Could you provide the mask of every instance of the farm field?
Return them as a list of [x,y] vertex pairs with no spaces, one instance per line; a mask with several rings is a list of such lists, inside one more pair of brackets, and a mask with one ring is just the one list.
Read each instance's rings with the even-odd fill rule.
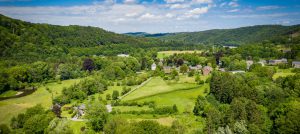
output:
[[0,119],[0,124],[4,123],[5,124],[9,124],[10,120],[12,117],[17,115],[20,113],[25,112],[26,109],[30,107],[37,105],[35,104],[40,104],[44,107],[48,109],[52,105],[51,94],[50,92],[46,90],[46,86],[47,87],[53,92],[53,97],[60,95],[63,88],[63,87],[67,87],[75,83],[80,81],[82,79],[72,79],[70,80],[66,80],[61,82],[61,84],[55,83],[49,83],[44,86],[39,87],[35,92],[27,96],[0,101],[0,112],[1,110]]
[[166,58],[164,57],[168,57],[174,54],[187,53],[192,53],[197,52],[195,53],[200,53],[203,51],[196,50],[194,51],[190,50],[187,50],[183,51],[161,51],[157,53],[157,57],[161,59]]
[[171,92],[163,93],[159,93],[155,95],[152,95],[152,96],[140,99],[137,99],[138,102],[153,101],[159,106],[171,106],[174,104],[176,104],[180,113],[185,112],[192,112],[197,96],[201,95],[205,95],[204,91],[206,90],[204,89],[209,89],[209,85],[207,84],[205,84],[202,86],[189,89],[175,90]]
[[164,81],[163,79],[159,77],[155,77],[148,83],[144,86],[140,88],[128,95],[122,99],[123,101],[130,100],[134,100],[142,98],[145,98],[149,96],[156,95],[156,94],[169,92],[177,90],[181,90],[186,89],[184,90],[191,89],[198,87],[199,86],[194,83],[168,83],[168,81]]

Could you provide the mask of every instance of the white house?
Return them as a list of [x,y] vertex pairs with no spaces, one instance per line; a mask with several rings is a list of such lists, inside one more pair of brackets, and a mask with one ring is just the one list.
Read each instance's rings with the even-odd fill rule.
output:
[[247,67],[248,70],[253,63],[253,61],[252,60],[248,60],[246,61]]
[[154,70],[152,71],[156,70],[157,65],[154,63],[151,65],[151,70]]
[[121,57],[129,57],[129,54],[119,54],[116,56]]
[[275,65],[283,63],[283,64],[287,64],[287,62],[288,64],[287,59],[283,58],[282,59],[270,60],[269,61],[270,66],[271,65]]

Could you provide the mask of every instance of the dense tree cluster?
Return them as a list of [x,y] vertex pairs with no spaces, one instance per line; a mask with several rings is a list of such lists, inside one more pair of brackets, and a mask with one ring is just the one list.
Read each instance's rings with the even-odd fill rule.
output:
[[44,133],[50,123],[55,117],[54,113],[50,112],[52,111],[45,110],[41,105],[37,105],[33,107],[26,110],[26,112],[24,113],[19,114],[17,117],[13,117],[11,120],[11,128],[15,130],[17,132],[24,132],[29,134],[34,133]]
[[142,134],[173,134],[181,132],[178,129],[179,126],[174,124],[172,127],[169,127],[163,126],[158,123],[154,121],[148,120],[142,120],[144,121],[130,123],[124,119],[118,117],[116,118],[111,119],[105,127],[104,130],[105,133],[111,134],[115,134],[119,133],[128,134],[137,133]]
[[[206,123],[205,131],[208,133],[222,132],[247,133],[299,133],[299,129],[293,125],[295,124],[299,124],[299,119],[295,119],[299,115],[298,108],[299,103],[297,99],[298,95],[299,84],[296,83],[300,78],[298,73],[293,76],[288,76],[285,78],[278,78],[275,82],[270,79],[268,75],[262,75],[258,72],[264,71],[265,67],[257,66],[261,69],[253,69],[252,72],[243,74],[232,74],[224,72],[213,72],[210,84],[210,95],[206,97],[199,96],[196,101],[195,106],[193,111],[195,115],[205,117]],[[293,119],[289,117],[296,117]]]
[[97,93],[101,93],[106,90],[107,90],[107,81],[103,79],[99,78],[87,78],[83,80],[82,81],[67,88],[64,88],[62,92],[62,95],[59,96],[54,99],[54,103],[65,104],[70,103],[72,99],[81,100],[88,98],[86,97],[88,96]]

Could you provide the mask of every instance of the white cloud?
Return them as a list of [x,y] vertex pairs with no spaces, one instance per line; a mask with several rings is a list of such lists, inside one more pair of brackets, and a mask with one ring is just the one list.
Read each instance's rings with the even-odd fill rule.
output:
[[175,3],[184,2],[184,0],[165,0],[166,3]]
[[222,15],[221,18],[231,19],[236,18],[272,18],[286,16],[290,14],[284,13],[277,13],[275,14],[256,14],[240,15]]
[[209,8],[207,7],[202,7],[200,8],[196,8],[192,10],[189,11],[189,14],[198,15],[205,13],[207,13]]
[[170,13],[168,13],[165,15],[167,18],[171,18],[175,17],[175,15]]
[[208,4],[214,2],[211,0],[192,0],[192,3],[201,4]]
[[187,8],[191,6],[188,4],[170,4],[169,7],[171,9],[178,9]]
[[231,13],[241,11],[238,9],[233,9],[226,12],[230,12]]
[[137,2],[134,0],[124,0],[124,3],[127,4],[135,4]]
[[139,20],[155,20],[160,19],[163,17],[159,15],[155,15],[150,13],[146,13],[144,14],[139,17]]
[[208,5],[207,7],[195,8],[191,10],[190,10],[183,15],[178,17],[177,16],[177,20],[182,20],[192,18],[196,19],[194,18],[199,18],[200,15],[203,14],[207,13],[209,9]]
[[140,14],[135,12],[133,13],[126,13],[125,16],[128,17],[135,17],[139,15]]
[[227,2],[224,2],[220,4],[220,7],[225,7],[223,6],[227,5]]
[[257,10],[272,10],[281,8],[283,7],[277,6],[272,5],[270,6],[263,6],[257,7]]
[[238,1],[232,1],[228,3],[229,6],[234,7],[238,7],[240,5],[236,2]]

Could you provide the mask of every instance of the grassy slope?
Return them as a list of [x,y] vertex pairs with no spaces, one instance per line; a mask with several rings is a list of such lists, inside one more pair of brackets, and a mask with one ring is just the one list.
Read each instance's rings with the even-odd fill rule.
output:
[[137,100],[142,102],[147,101],[155,101],[158,106],[170,106],[174,104],[176,104],[179,110],[179,112],[182,112],[186,110],[190,112],[192,112],[192,109],[194,106],[195,101],[198,95],[204,95],[204,92],[205,88],[209,89],[209,85],[208,84],[204,84],[204,85],[200,87],[187,90],[180,90],[174,91],[167,93],[162,93],[149,97],[141,99],[139,99]]
[[[180,113],[173,115],[156,115],[154,116],[150,114],[133,115],[131,114],[122,114],[121,116],[131,121],[150,120],[154,120],[158,122],[163,125],[169,126],[174,122],[172,121],[178,120],[182,124],[184,124],[185,132],[188,133],[194,133],[195,130],[204,128],[204,120],[200,117],[196,117],[192,115],[192,111],[197,95],[205,95],[204,90],[205,88],[209,89],[209,84],[205,84],[199,87],[189,89],[185,89],[185,85],[193,85],[194,78],[184,76],[180,76],[179,84],[174,84],[168,85],[165,81],[160,78],[154,78],[147,84],[143,88],[137,89],[136,94],[130,94],[129,96],[131,99],[136,97],[130,95],[138,95],[138,96],[146,90],[151,90],[151,88],[159,87],[163,89],[168,89],[168,90],[172,89],[171,91],[165,92],[158,92],[155,89],[155,94],[138,99],[135,100],[139,102],[150,101],[155,101],[158,106],[166,106],[166,105],[170,106],[176,104],[178,108]],[[128,107],[122,107],[124,111],[125,110],[137,110],[147,109],[147,107],[132,107],[126,106]],[[209,76],[203,77],[200,77],[204,80]],[[190,113],[188,114],[181,113],[184,111]],[[192,83],[186,83],[187,81]],[[119,109],[120,107],[114,107]],[[183,89],[178,89],[182,87]]]
[[9,90],[5,92],[1,94],[0,93],[0,97],[6,97],[15,96],[18,92],[13,90]]
[[198,50],[194,51],[190,50],[191,51],[161,51],[157,53],[157,57],[160,59],[162,59],[166,57],[168,57],[176,53],[178,54],[183,53],[192,53],[197,52],[195,53],[200,53],[202,52]]
[[[45,86],[41,86],[43,87],[38,88],[38,90],[32,94],[24,97],[0,101],[0,112],[1,110],[0,119],[0,124],[5,123],[5,124],[9,124],[11,118],[16,115],[23,112],[28,108],[33,106],[37,104],[41,104],[46,108],[50,108],[52,100],[51,99],[51,93],[48,92],[45,88]],[[71,79],[73,80],[68,80],[64,81],[63,80],[61,84],[54,83],[50,83],[46,84],[46,88],[47,86],[53,93],[54,97],[60,95],[63,88],[63,87],[67,87],[75,83],[80,81],[80,79]]]
[[197,85],[193,83],[167,83],[167,81],[161,80],[163,79],[159,77],[155,77],[148,83],[144,86],[139,89],[138,89],[122,99],[123,100],[133,100],[141,98],[146,98],[144,97],[150,96],[161,93],[169,92],[177,90],[188,89],[194,88],[198,86]]
[[277,69],[277,71],[273,76],[273,80],[275,80],[280,77],[285,77],[290,75],[294,75],[295,73],[292,72],[292,68],[288,69]]

